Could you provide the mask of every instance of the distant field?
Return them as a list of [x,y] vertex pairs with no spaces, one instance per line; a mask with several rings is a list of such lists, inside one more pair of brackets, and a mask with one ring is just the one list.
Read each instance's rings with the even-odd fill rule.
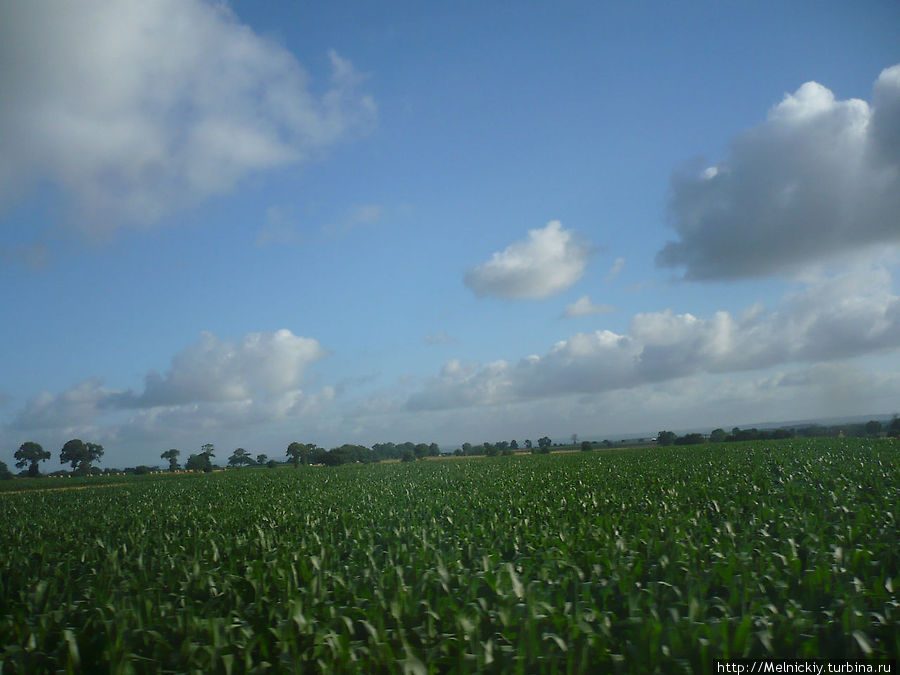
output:
[[[713,672],[712,659],[741,656],[899,658],[900,638],[900,450],[887,441],[817,439],[500,457],[457,461],[231,471],[213,474],[80,480],[121,483],[115,489],[39,490],[0,494],[0,672],[88,671],[133,672],[261,672],[275,670],[362,672]],[[32,486],[59,486],[63,478]]]

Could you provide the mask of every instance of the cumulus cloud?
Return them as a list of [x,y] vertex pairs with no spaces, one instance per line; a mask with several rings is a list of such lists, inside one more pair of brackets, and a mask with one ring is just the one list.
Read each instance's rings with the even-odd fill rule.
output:
[[74,207],[73,222],[87,231],[97,232],[128,224],[151,224],[174,208],[226,191],[250,173],[301,161],[371,123],[375,115],[374,101],[358,92],[360,77],[349,62],[331,51],[331,81],[320,95],[312,92],[309,76],[287,49],[254,33],[223,4],[194,0],[111,1],[91,0],[74,4],[6,3],[0,29],[0,57],[4,103],[0,112],[0,207],[9,206],[41,181],[53,184]]
[[139,410],[134,419],[137,426],[144,426],[147,420],[165,419],[170,421],[210,419],[256,421],[303,415],[323,401],[333,398],[334,390],[326,387],[316,394],[307,394],[300,388],[306,368],[327,354],[316,339],[297,336],[287,329],[270,333],[251,333],[236,342],[221,340],[210,333],[203,333],[198,341],[179,352],[172,360],[171,368],[164,376],[154,372],[147,374],[143,392],[107,389],[99,379],[89,379],[60,394],[43,393],[31,399],[13,421],[11,427],[17,429],[63,428],[91,422],[101,415],[112,415],[130,410]]
[[69,428],[91,423],[104,408],[109,408],[109,402],[121,392],[106,389],[98,378],[92,378],[79,383],[61,394],[55,395],[48,392],[43,392],[27,402],[24,409],[17,415],[10,426],[17,430],[33,430],[49,428]]
[[807,82],[771,110],[765,122],[740,134],[733,142],[729,157],[719,165],[678,173],[673,177],[669,212],[679,239],[668,243],[657,255],[658,265],[684,268],[687,279],[715,279],[749,277],[796,271],[808,265],[880,245],[900,243],[900,64],[882,71],[874,86],[871,105],[859,99],[837,100],[830,90],[816,82]]
[[502,360],[484,365],[453,360],[407,401],[410,409],[436,409],[500,403],[578,393],[594,393],[624,389],[694,375],[756,370],[788,363],[829,361],[900,348],[900,298],[891,292],[891,278],[884,269],[840,275],[810,286],[785,298],[779,309],[768,313],[756,306],[736,317],[727,312],[718,312],[706,319],[670,311],[638,314],[632,320],[627,335],[603,329],[592,333],[579,333],[554,345],[545,355],[531,355],[516,362]]
[[468,271],[464,279],[467,286],[479,296],[495,296],[509,298],[541,299],[556,294],[569,287],[581,278],[591,253],[589,246],[580,240],[570,231],[564,230],[560,221],[551,221],[544,228],[529,230],[527,240],[514,242],[502,252],[493,254],[491,260]]
[[144,407],[208,401],[246,400],[259,393],[276,396],[295,389],[300,385],[306,367],[325,356],[326,352],[315,339],[297,336],[288,330],[283,329],[272,333],[250,333],[237,342],[222,341],[209,332],[202,333],[198,342],[186,348],[174,357],[169,371],[164,377],[152,371],[145,379],[145,389],[141,395],[129,398],[126,402],[129,407]]
[[591,301],[588,295],[584,295],[573,303],[567,305],[562,315],[563,318],[574,318],[611,312],[615,310],[611,305],[605,304],[598,305]]

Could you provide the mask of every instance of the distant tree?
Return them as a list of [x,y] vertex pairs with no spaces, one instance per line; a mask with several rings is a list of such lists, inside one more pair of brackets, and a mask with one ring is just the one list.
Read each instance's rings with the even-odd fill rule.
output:
[[138,465],[134,470],[135,475],[144,475],[150,473],[150,467],[146,465]]
[[275,459],[270,459],[266,464],[267,468],[273,469],[277,467],[277,463]]
[[717,428],[710,432],[709,439],[710,442],[717,443],[724,442],[727,435],[725,431],[721,428]]
[[261,453],[257,455],[256,462],[259,465],[265,465],[268,459],[268,455],[264,454]]
[[871,436],[875,436],[879,435],[882,430],[882,425],[880,421],[875,420],[871,420],[865,424],[865,429],[866,433]]
[[167,460],[169,463],[169,471],[174,472],[179,469],[179,465],[177,459],[181,451],[173,448],[166,451],[161,454],[161,458]]
[[295,468],[299,465],[300,460],[308,451],[305,445],[297,442],[291,442],[287,448],[286,455],[293,464]]
[[0,461],[0,480],[8,480],[14,477],[12,473],[4,462]]
[[472,447],[471,443],[465,441],[462,445],[462,453],[467,456],[472,454]]
[[71,463],[74,472],[78,474],[86,474],[91,472],[92,466],[92,462],[97,461],[104,453],[103,445],[88,442],[86,443],[78,439],[70,439],[63,447],[60,454],[60,460],[62,464]]
[[406,450],[403,454],[401,458],[401,462],[414,462],[416,458],[412,451]]
[[549,453],[552,445],[552,440],[548,437],[544,436],[538,440],[538,446],[541,453],[545,454]]
[[571,442],[573,446],[577,445],[578,441],[578,434],[576,433],[572,433],[570,439],[571,437]]
[[532,442],[529,438],[524,441],[524,445],[525,449],[532,449]]
[[509,447],[513,450],[517,450],[519,447],[517,441],[514,439],[510,441]]
[[32,477],[36,477],[40,475],[39,466],[39,462],[44,461],[51,458],[51,453],[43,449],[41,445],[31,441],[27,441],[21,445],[14,455],[16,462],[16,467],[20,469],[24,467],[28,463],[28,476]]
[[228,461],[229,466],[239,466],[253,463],[253,459],[248,451],[242,448],[236,448],[233,452]]
[[209,473],[213,471],[212,463],[207,454],[202,452],[198,454],[191,454],[185,464],[185,468],[190,471],[201,471]]
[[900,436],[900,417],[894,415],[892,419],[888,428],[888,435],[892,437],[896,437]]
[[585,452],[591,451],[592,449],[592,445],[590,441],[582,441],[581,446],[581,450]]
[[677,445],[686,445],[699,444],[703,443],[705,439],[703,435],[699,433],[690,433],[683,436],[677,437],[674,442]]
[[428,444],[423,443],[419,443],[414,446],[414,453],[417,459],[422,459],[428,456],[429,450]]
[[676,434],[671,431],[660,431],[657,436],[657,443],[660,445],[673,445],[676,439]]
[[612,442],[610,440],[606,439],[602,442],[602,444],[605,448],[609,448],[613,446]]
[[430,443],[428,451],[428,456],[432,457],[436,457],[440,456],[440,447],[435,443]]
[[497,445],[492,444],[488,442],[484,442],[482,445],[483,449],[485,455],[490,456],[497,456],[500,450]]

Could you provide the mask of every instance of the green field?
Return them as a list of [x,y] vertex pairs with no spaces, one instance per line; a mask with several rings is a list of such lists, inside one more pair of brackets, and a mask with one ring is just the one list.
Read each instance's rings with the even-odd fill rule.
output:
[[[205,475],[147,476],[79,490],[38,490],[0,494],[0,636],[2,673],[63,671],[112,672],[497,672],[713,672],[713,658],[751,656],[898,659],[900,643],[900,451],[892,442],[835,439],[713,445],[275,470],[241,470]],[[43,486],[59,487],[63,481],[44,479]]]

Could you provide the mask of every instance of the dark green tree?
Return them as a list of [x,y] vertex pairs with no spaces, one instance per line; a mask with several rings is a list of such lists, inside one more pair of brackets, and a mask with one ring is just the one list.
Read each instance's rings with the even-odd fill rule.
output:
[[229,466],[238,466],[252,464],[253,460],[249,452],[243,448],[236,448],[233,452],[228,461]]
[[544,436],[538,440],[538,445],[539,451],[543,454],[549,453],[552,445],[552,440],[548,437]]
[[424,443],[419,443],[414,446],[414,454],[417,459],[422,459],[428,456],[429,450],[429,446]]
[[875,436],[879,435],[882,430],[882,425],[880,421],[874,420],[870,420],[865,426],[866,433],[871,436]]
[[185,468],[190,471],[200,471],[209,473],[213,471],[213,469],[211,461],[206,453],[202,452],[198,454],[191,454],[188,459],[185,465]]
[[719,443],[725,441],[727,435],[725,431],[721,428],[717,428],[710,432],[709,439],[710,442]]
[[90,472],[92,463],[100,459],[104,453],[103,445],[89,442],[84,442],[79,439],[70,439],[63,447],[60,454],[60,460],[62,464],[71,463],[74,473],[81,475],[86,474]]
[[27,441],[21,445],[14,455],[16,462],[16,467],[21,469],[27,464],[29,465],[28,472],[28,476],[32,477],[36,477],[40,475],[39,466],[39,462],[50,459],[51,455],[50,451],[45,451],[40,444],[31,441]]
[[297,468],[302,458],[304,464],[306,464],[309,456],[309,448],[307,445],[296,442],[291,442],[287,448],[286,455],[294,465]]
[[432,457],[436,457],[440,456],[440,450],[439,446],[435,443],[431,443],[429,446],[428,456]]
[[514,439],[510,441],[509,447],[513,450],[517,450],[519,447],[517,441]]
[[269,457],[265,454],[261,453],[257,455],[256,462],[259,465],[265,465]]
[[657,444],[665,446],[674,444],[677,436],[674,432],[670,431],[659,431],[657,438]]
[[592,445],[590,441],[584,440],[586,441],[582,441],[581,446],[581,450],[587,452],[592,450]]
[[172,448],[162,453],[160,457],[168,461],[169,463],[169,471],[174,472],[179,469],[178,458],[180,451],[176,449]]
[[0,461],[0,480],[8,480],[14,478],[12,473],[4,462]]

